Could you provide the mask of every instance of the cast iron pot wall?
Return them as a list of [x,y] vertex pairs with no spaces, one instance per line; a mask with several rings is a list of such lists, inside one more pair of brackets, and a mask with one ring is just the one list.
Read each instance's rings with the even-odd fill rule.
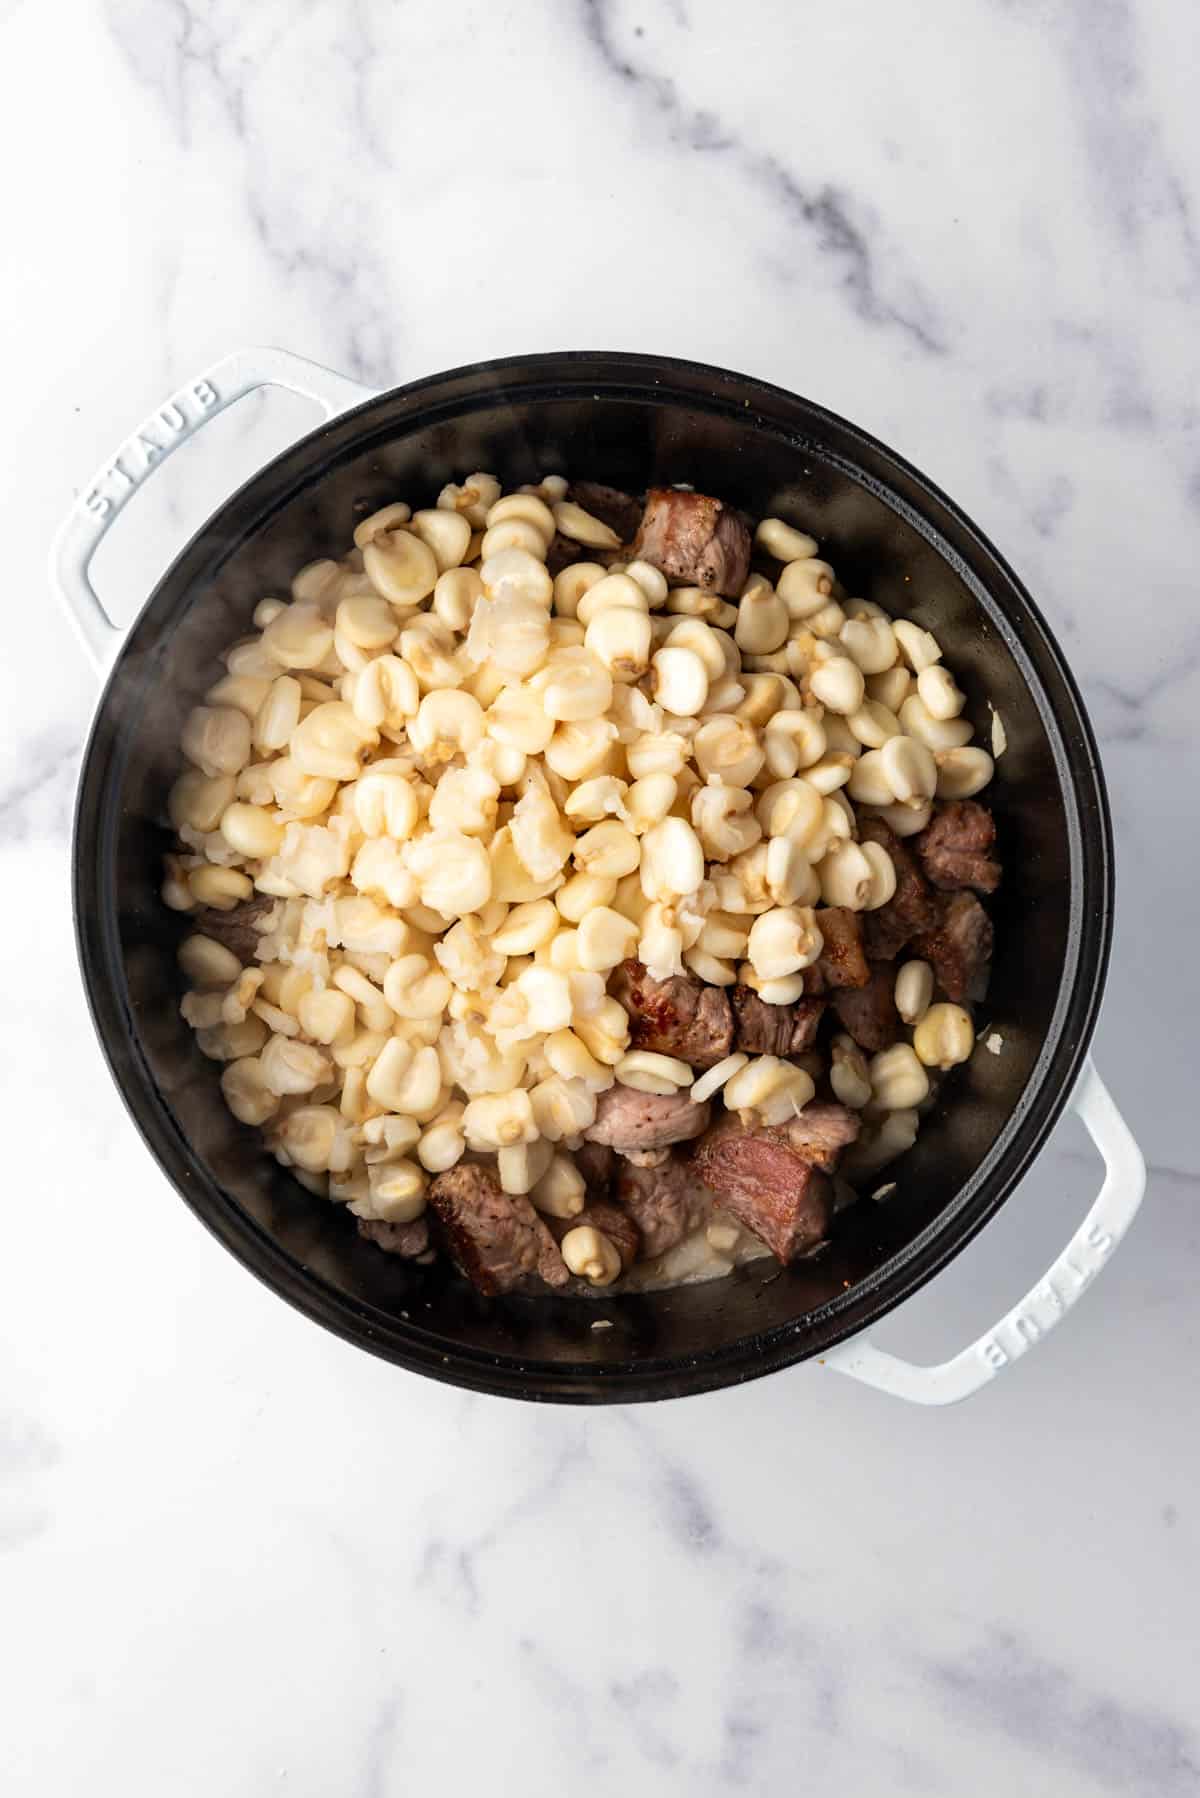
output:
[[[195,1213],[258,1276],[323,1325],[393,1361],[460,1385],[529,1398],[599,1402],[681,1395],[737,1382],[813,1355],[864,1327],[933,1275],[1009,1196],[1070,1094],[1098,1009],[1110,935],[1111,853],[1107,805],[1093,741],[1075,686],[1044,623],[1015,577],[973,525],[912,468],[848,423],[780,389],[696,364],[612,354],[555,354],[487,363],[395,389],[305,438],[245,486],[190,543],[146,602],[108,681],[86,753],[75,824],[74,891],[82,969],[98,1032],[118,1085],[151,1150]],[[863,1203],[842,1217],[832,1249],[787,1273],[763,1261],[711,1285],[627,1298],[482,1300],[445,1266],[408,1267],[360,1242],[347,1213],[307,1194],[224,1109],[216,1065],[203,1059],[178,1015],[175,948],[187,925],[158,900],[167,790],[178,769],[180,721],[217,675],[219,652],[249,624],[258,597],[284,591],[301,562],[343,550],[357,517],[396,496],[431,504],[442,483],[482,467],[511,485],[557,469],[631,488],[686,480],[762,514],[777,513],[812,530],[848,587],[933,629],[968,696],[968,711],[986,745],[993,703],[1009,738],[992,790],[1007,877],[995,908],[998,946],[984,1018],[1004,1039],[1000,1056],[982,1051],[952,1080],[913,1151],[887,1173],[899,1189],[886,1204]]]

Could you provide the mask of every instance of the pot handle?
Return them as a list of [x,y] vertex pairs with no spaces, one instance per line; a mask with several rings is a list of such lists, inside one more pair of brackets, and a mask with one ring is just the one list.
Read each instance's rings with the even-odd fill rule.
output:
[[170,454],[228,406],[264,386],[276,385],[319,403],[328,419],[374,397],[376,390],[286,351],[266,346],[242,348],[228,355],[196,379],[185,384],[135,431],[83,489],[55,538],[50,559],[51,582],[76,629],[88,657],[102,675],[106,673],[125,633],[111,621],[93,586],[89,571],[97,548],[126,503]]
[[1073,1306],[1127,1231],[1143,1199],[1146,1177],[1145,1163],[1137,1144],[1089,1056],[1071,1101],[1106,1165],[1101,1192],[1069,1244],[1038,1283],[997,1324],[946,1363],[928,1366],[910,1363],[879,1348],[867,1337],[853,1338],[820,1357],[823,1365],[883,1391],[921,1405],[947,1405],[972,1395],[1041,1340]]

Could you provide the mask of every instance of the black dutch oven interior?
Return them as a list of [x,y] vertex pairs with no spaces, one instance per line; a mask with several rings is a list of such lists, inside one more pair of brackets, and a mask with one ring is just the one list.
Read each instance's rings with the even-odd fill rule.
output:
[[[1111,926],[1111,854],[1106,803],[1093,741],[1074,684],[1029,597],[979,532],[912,468],[846,422],[778,388],[695,364],[612,354],[554,354],[483,364],[395,389],[305,438],[241,489],[186,547],[137,618],[102,698],[85,761],[76,816],[75,905],[84,978],[101,1041],[123,1096],[153,1153],[196,1213],[247,1266],[302,1310],[359,1345],[441,1379],[519,1397],[597,1402],[671,1396],[734,1383],[819,1352],[876,1319],[938,1270],[1009,1196],[1070,1094],[1098,1008]],[[789,1271],[759,1260],[722,1281],[644,1296],[483,1300],[445,1264],[414,1268],[361,1242],[347,1213],[306,1193],[224,1109],[216,1065],[203,1059],[179,1016],[175,948],[185,925],[158,900],[167,790],[178,769],[180,721],[219,672],[216,656],[247,627],[258,597],[284,591],[300,563],[342,550],[361,511],[397,497],[430,504],[442,484],[481,467],[514,484],[557,470],[632,489],[684,480],[761,514],[777,514],[813,532],[848,587],[934,630],[965,692],[980,741],[990,742],[990,703],[1001,713],[1008,743],[991,790],[1007,877],[994,906],[997,947],[983,1018],[1004,1040],[999,1056],[981,1049],[946,1085],[913,1150],[888,1172],[898,1187],[887,1203],[863,1202],[842,1215],[830,1249]]]

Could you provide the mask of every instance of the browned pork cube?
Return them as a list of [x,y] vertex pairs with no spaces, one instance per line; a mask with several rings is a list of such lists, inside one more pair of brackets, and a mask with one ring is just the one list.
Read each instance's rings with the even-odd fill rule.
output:
[[642,1247],[642,1235],[634,1217],[619,1205],[606,1201],[589,1201],[582,1212],[571,1218],[548,1219],[549,1227],[560,1244],[567,1233],[577,1228],[590,1227],[607,1238],[620,1254],[622,1273],[627,1272],[637,1258]]
[[972,888],[981,893],[993,893],[1000,884],[1002,867],[991,855],[996,836],[994,818],[986,808],[972,800],[957,800],[940,807],[931,821],[913,840],[925,874],[934,886],[943,890]]
[[785,1126],[757,1129],[748,1128],[730,1114],[707,1133],[698,1146],[693,1159],[700,1177],[736,1221],[759,1238],[784,1265],[817,1248],[826,1238],[833,1213],[833,1191],[830,1179],[792,1147]]
[[255,953],[262,934],[269,929],[279,901],[273,897],[257,894],[228,910],[211,907],[200,908],[190,921],[197,932],[219,942],[237,956],[244,966],[255,966]]
[[549,1286],[562,1287],[570,1277],[549,1229],[525,1196],[504,1193],[492,1171],[483,1165],[463,1162],[437,1176],[429,1187],[428,1202],[447,1248],[457,1266],[480,1292],[490,1295],[509,1292],[539,1276]]
[[861,1126],[859,1117],[854,1111],[837,1102],[811,1102],[803,1108],[796,1117],[780,1128],[785,1132],[790,1148],[824,1171],[832,1171],[836,1166],[841,1153],[857,1139]]
[[733,1021],[729,1000],[723,988],[707,985],[692,976],[675,976],[662,981],[652,977],[640,961],[629,959],[618,966],[609,987],[630,1017],[632,1047],[678,1057],[698,1069],[710,1068],[729,1054],[733,1038]]
[[711,1195],[704,1186],[694,1162],[673,1150],[665,1162],[653,1168],[641,1168],[623,1160],[619,1161],[616,1188],[617,1200],[637,1223],[642,1237],[644,1256],[652,1259],[675,1246],[702,1221],[711,1202]]
[[[822,934],[824,948],[815,965],[815,974],[811,983],[812,990],[865,987],[869,978],[869,969],[863,946],[863,927],[860,915],[844,907],[830,906],[816,911],[816,920]],[[811,984],[806,973],[806,989]]]
[[889,854],[896,872],[896,890],[891,900],[881,907],[863,914],[863,938],[866,955],[870,961],[892,960],[914,936],[931,926],[937,915],[936,896],[931,892],[915,856],[882,819],[862,815],[859,824],[860,840],[876,842]]
[[572,484],[568,494],[569,499],[587,513],[612,529],[623,544],[630,542],[636,534],[643,510],[640,501],[629,494],[598,482],[580,481]]
[[814,1045],[822,1017],[826,1009],[826,1002],[821,999],[803,997],[795,1003],[792,1034],[787,1054],[795,1058],[806,1054]]
[[737,598],[749,574],[750,534],[744,522],[734,510],[710,495],[655,487],[649,491],[636,538],[632,547],[632,556],[650,562],[672,580]]
[[547,569],[553,579],[565,568],[573,565],[589,556],[590,552],[586,551],[579,543],[556,531],[547,547],[545,560]]
[[584,1180],[588,1203],[608,1198],[613,1178],[616,1156],[611,1146],[603,1143],[583,1141],[570,1158]]
[[859,1046],[870,1053],[876,1053],[892,1045],[899,1035],[899,1019],[894,1000],[895,968],[887,962],[872,964],[868,984],[861,988],[843,990],[834,994],[831,1003],[841,1026]]
[[751,987],[739,983],[728,990],[734,1023],[733,1046],[739,1051],[751,1054],[767,1054],[782,1057],[789,1053],[795,1025],[795,1007],[790,1004],[773,1004],[763,1001]]
[[408,1222],[400,1223],[370,1219],[358,1219],[358,1234],[380,1249],[403,1258],[413,1259],[427,1252],[430,1245],[428,1221],[422,1216]]
[[993,947],[993,929],[990,918],[977,898],[971,892],[958,892],[940,899],[939,915],[935,927],[914,941],[912,952],[931,963],[937,983],[949,999],[956,1002],[981,995]]
[[623,1154],[660,1150],[700,1135],[709,1121],[710,1105],[693,1101],[686,1089],[667,1095],[650,1094],[617,1083],[598,1096],[595,1120],[583,1133],[587,1141],[606,1145]]

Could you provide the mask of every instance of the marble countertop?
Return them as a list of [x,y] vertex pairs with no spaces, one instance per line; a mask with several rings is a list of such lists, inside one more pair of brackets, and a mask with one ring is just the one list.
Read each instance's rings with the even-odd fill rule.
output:
[[[246,1798],[482,1790],[522,1796],[749,1792],[1175,1798],[1200,1791],[1197,1366],[1200,1205],[1193,1022],[1200,991],[1180,944],[1195,905],[1200,526],[1200,201],[1194,55],[1167,10],[1118,0],[851,0],[830,9],[764,0],[532,0],[507,7],[159,0],[0,1],[0,127],[9,254],[0,294],[7,589],[0,772],[4,1089],[14,1151],[0,1279],[0,1655],[5,1665],[0,1784],[10,1797]],[[479,358],[537,348],[606,346],[690,355],[773,379],[856,419],[943,483],[1015,562],[1072,658],[1104,747],[1120,853],[1120,918],[1096,1056],[1152,1164],[1148,1201],[1128,1241],[1067,1324],[977,1399],[926,1413],[808,1368],[683,1404],[589,1413],[508,1405],[405,1376],[324,1334],[245,1275],[174,1197],[133,1132],[99,1058],[75,974],[68,901],[69,813],[94,682],[45,585],[45,546],[73,496],[126,432],[184,379],[241,342],[276,342],[378,385]],[[879,1330],[885,1345],[931,1359],[953,1352],[1016,1299],[1072,1232],[1099,1178],[1079,1126],[1064,1123],[1019,1195],[942,1277]],[[125,615],[193,525],[313,414],[276,394],[238,409],[171,465],[99,579]]]

